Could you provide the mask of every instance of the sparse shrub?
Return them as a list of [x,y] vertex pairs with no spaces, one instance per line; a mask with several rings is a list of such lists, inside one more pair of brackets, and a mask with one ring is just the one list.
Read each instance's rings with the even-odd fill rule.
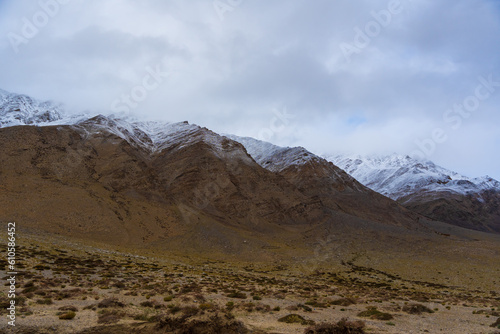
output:
[[76,313],[72,311],[70,311],[65,313],[64,313],[60,315],[59,314],[59,319],[64,320],[69,320],[73,319],[76,315]]
[[172,314],[179,313],[177,312],[181,311],[181,308],[179,306],[175,305],[168,305],[167,307],[169,308],[169,312]]
[[301,304],[297,304],[298,309],[299,308],[301,308],[306,312],[312,312],[312,308],[309,307],[305,305]]
[[330,303],[333,305],[344,306],[346,307],[357,303],[356,302],[354,299],[350,298],[341,298],[336,300],[335,300]]
[[98,303],[98,308],[105,308],[120,307],[124,307],[125,305],[116,298],[107,298]]
[[321,308],[326,308],[329,306],[325,303],[319,302],[315,300],[311,300],[313,301],[308,301],[304,304],[314,307]]
[[159,321],[158,316],[156,315],[151,315],[150,311],[147,310],[141,314],[135,316],[134,319],[134,320],[151,322],[155,322]]
[[23,287],[28,288],[28,287],[32,287],[34,286],[34,282],[32,281],[31,281],[27,282],[27,283],[23,285]]
[[196,293],[194,296],[196,302],[198,302],[202,303],[206,301],[205,297],[201,294],[200,293]]
[[160,320],[156,328],[164,332],[195,333],[213,333],[236,334],[244,334],[249,333],[248,329],[240,322],[226,317],[222,317],[215,315],[206,320],[192,320],[185,317],[172,317],[168,316]]
[[245,293],[241,292],[232,292],[227,295],[227,297],[231,298],[246,299],[247,297],[247,295]]
[[126,286],[123,282],[117,281],[119,282],[114,283],[112,286],[120,289],[124,289]]
[[124,317],[124,314],[115,310],[104,310],[99,314],[97,323],[100,324],[110,324],[117,323],[120,319]]
[[290,314],[278,319],[279,322],[290,323],[299,323],[303,325],[313,325],[314,323],[313,321],[309,320],[307,320],[301,316],[297,314]]
[[491,327],[500,329],[500,318],[499,318],[495,321],[497,322],[495,322],[491,325],[489,326]]
[[63,311],[68,311],[77,312],[78,310],[78,308],[74,306],[68,305],[70,306],[63,306],[58,308],[58,310]]
[[27,286],[25,284],[25,288],[21,291],[21,293],[26,294],[32,293],[35,292],[38,288],[31,283],[31,285]]
[[366,317],[377,320],[392,320],[393,318],[392,314],[382,312],[377,310],[375,307],[368,307],[366,311],[363,311],[359,313],[358,314],[359,317]]
[[140,306],[145,307],[149,307],[153,308],[155,305],[154,301],[148,301],[150,300],[142,302],[141,301]]
[[215,308],[215,305],[211,303],[203,303],[199,305],[199,309],[202,310],[210,310]]
[[247,312],[253,312],[254,310],[255,304],[251,302],[249,303],[244,303],[239,305],[239,307],[243,309]]
[[416,304],[411,304],[403,306],[402,310],[407,313],[412,314],[416,314],[418,315],[424,313],[424,312],[428,313],[432,313],[435,312],[431,310],[431,309],[424,305],[415,303]]
[[174,296],[170,295],[163,298],[165,299],[162,299],[166,302],[172,301],[173,297]]
[[54,303],[53,302],[51,298],[45,298],[43,299],[39,299],[35,302],[38,304],[46,305],[50,305]]
[[97,305],[93,304],[94,305],[89,305],[84,307],[83,310],[90,310],[88,309],[93,310],[95,311],[97,309]]
[[271,308],[269,305],[260,303],[257,303],[255,306],[255,310],[259,312],[268,312],[272,309]]
[[187,307],[183,307],[181,310],[184,316],[190,317],[194,316],[198,314],[199,310],[197,307],[193,306],[185,306]]
[[25,306],[20,308],[20,313],[22,313],[24,315],[32,315],[33,313],[33,311],[29,308]]
[[344,318],[335,324],[325,323],[316,325],[305,329],[304,334],[362,334],[366,333],[364,332],[365,324],[361,321],[350,321]]

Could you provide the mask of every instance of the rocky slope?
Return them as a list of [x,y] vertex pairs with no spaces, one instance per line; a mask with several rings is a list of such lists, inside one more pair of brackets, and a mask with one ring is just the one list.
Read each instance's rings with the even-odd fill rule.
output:
[[[270,171],[277,173],[299,188],[302,192],[319,199],[322,203],[341,211],[375,221],[387,221],[388,216],[393,221],[403,224],[408,219],[412,220],[419,219],[416,215],[368,188],[364,186],[343,170],[325,159],[315,155],[301,147],[285,148],[251,138],[226,135],[230,138],[243,144],[249,153],[258,164]],[[366,210],[361,210],[362,206]]]
[[61,114],[62,110],[61,106],[49,101],[42,102],[34,99],[29,96],[9,93],[3,90],[0,90],[0,127],[19,125],[31,125],[40,124],[58,121],[62,118]]
[[[394,234],[401,238],[407,234],[429,233],[429,229],[422,226],[418,216],[389,199],[368,189],[331,163],[300,148],[282,150],[276,155],[263,157],[267,166],[238,142],[204,128],[186,123],[135,122],[100,115],[89,118],[69,117],[49,103],[44,104],[26,97],[11,97],[3,100],[22,100],[27,103],[2,109],[3,126],[0,130],[0,199],[4,204],[0,212],[0,221],[17,220],[22,228],[121,245],[146,247],[202,253],[241,254],[271,256],[269,250],[291,251],[295,249],[311,249],[318,239],[332,231],[347,236],[337,244],[350,244],[377,247],[380,240]],[[402,243],[393,243],[395,250]],[[50,115],[46,117],[35,117],[42,114]]]
[[406,207],[433,219],[464,227],[482,231],[500,233],[500,182],[487,176],[476,178],[470,178],[448,170],[428,161],[418,161],[407,156],[394,154],[389,156],[374,156],[370,157],[354,156],[333,156],[326,158],[340,167],[368,187],[397,201]]
[[[155,333],[174,329],[241,332],[304,333],[304,322],[292,324],[283,322],[292,312],[317,323],[336,322],[345,317],[366,322],[368,332],[400,333],[413,331],[459,333],[486,332],[495,319],[488,319],[500,305],[497,277],[499,269],[500,235],[478,232],[427,219],[366,187],[332,163],[301,148],[283,148],[249,138],[221,135],[190,123],[140,122],[100,115],[71,117],[50,103],[44,104],[30,98],[10,96],[11,101],[24,100],[15,106],[1,109],[0,141],[0,224],[6,232],[8,222],[16,221],[16,267],[22,270],[16,278],[17,294],[17,333]],[[416,315],[412,310],[416,302],[433,313]],[[6,253],[9,235],[0,233],[0,249]],[[9,306],[9,299],[3,294],[0,303]],[[8,263],[6,258],[0,261],[6,270]]]

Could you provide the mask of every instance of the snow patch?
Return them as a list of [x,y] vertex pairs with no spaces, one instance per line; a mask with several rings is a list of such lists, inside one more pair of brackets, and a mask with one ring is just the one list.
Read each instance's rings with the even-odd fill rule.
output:
[[412,194],[418,191],[441,192],[450,192],[464,195],[481,193],[482,191],[494,189],[500,191],[500,183],[489,177],[470,178],[436,165],[430,161],[420,161],[404,155],[393,154],[386,156],[334,155],[325,158],[344,170],[360,182],[371,189],[395,200]]

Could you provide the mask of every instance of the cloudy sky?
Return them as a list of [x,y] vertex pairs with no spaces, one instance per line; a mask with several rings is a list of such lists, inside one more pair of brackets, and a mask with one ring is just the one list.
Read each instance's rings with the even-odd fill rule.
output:
[[301,145],[318,154],[345,153],[399,153],[428,158],[443,166],[471,176],[490,175],[500,180],[500,0],[300,0],[274,1],[252,0],[52,0],[30,1],[0,0],[0,89],[63,102],[70,111],[98,110],[104,113],[129,114],[139,118],[178,121],[187,120],[219,132],[256,137],[287,146]]

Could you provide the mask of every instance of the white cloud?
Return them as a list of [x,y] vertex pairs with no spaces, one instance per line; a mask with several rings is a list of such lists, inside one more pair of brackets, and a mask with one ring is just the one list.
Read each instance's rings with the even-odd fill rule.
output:
[[[110,0],[72,0],[62,6],[27,44],[20,44],[17,55],[9,44],[8,33],[22,33],[23,18],[31,19],[41,8],[39,1],[9,1],[0,3],[0,60],[0,88],[64,102],[73,109],[110,110],[112,102],[141,83],[149,67],[161,66],[171,74],[132,111],[144,117],[177,121],[186,120],[223,132],[255,136],[270,125],[274,109],[285,108],[296,117],[284,130],[274,134],[271,140],[282,145],[303,145],[310,149],[323,152],[347,149],[363,152],[375,151],[408,153],[415,149],[415,140],[425,138],[437,127],[444,128],[450,136],[430,157],[449,168],[466,171],[471,176],[488,173],[500,180],[499,155],[491,153],[498,142],[500,88],[489,98],[456,130],[449,129],[442,116],[446,109],[464,100],[477,86],[477,77],[491,75],[500,82],[500,9],[496,2],[489,0],[401,1],[403,10],[392,16],[390,22],[370,38],[370,42],[347,62],[340,47],[341,43],[352,43],[358,27],[363,30],[374,18],[372,13],[387,10],[389,1],[319,1],[293,0],[285,2],[245,1],[226,12],[222,21],[210,1]],[[458,157],[449,152],[459,152],[463,157]],[[472,138],[468,146],[464,138]],[[45,4],[55,0],[40,0]]]

